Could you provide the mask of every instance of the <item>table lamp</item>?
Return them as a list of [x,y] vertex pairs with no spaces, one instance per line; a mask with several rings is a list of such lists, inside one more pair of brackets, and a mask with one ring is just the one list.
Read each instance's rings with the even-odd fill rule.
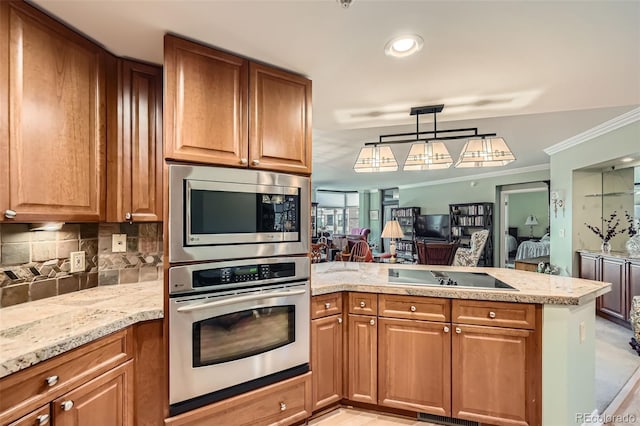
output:
[[530,226],[530,237],[533,238],[533,226],[538,225],[538,222],[535,216],[533,215],[529,215],[526,220],[525,225],[526,226]]
[[390,252],[391,256],[390,261],[391,263],[395,263],[396,259],[396,248],[395,239],[404,237],[404,234],[397,220],[391,220],[386,222],[383,230],[381,236],[383,238],[390,238]]

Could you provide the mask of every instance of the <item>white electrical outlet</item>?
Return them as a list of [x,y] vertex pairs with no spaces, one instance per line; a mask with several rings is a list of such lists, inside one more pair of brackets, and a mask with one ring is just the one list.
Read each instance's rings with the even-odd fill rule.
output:
[[579,335],[580,343],[582,343],[584,342],[586,338],[586,333],[585,324],[582,320],[579,325]]
[[126,252],[126,239],[127,235],[125,234],[113,234],[112,237],[112,251],[113,253],[122,252]]
[[565,236],[565,229],[561,228],[563,229],[559,229],[559,236],[560,238],[564,238]]
[[73,273],[77,272],[81,272],[85,270],[85,251],[79,251],[75,252],[70,252],[70,272]]

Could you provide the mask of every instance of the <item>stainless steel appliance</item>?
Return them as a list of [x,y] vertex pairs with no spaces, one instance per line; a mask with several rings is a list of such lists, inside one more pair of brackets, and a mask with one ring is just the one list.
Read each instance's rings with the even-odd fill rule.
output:
[[278,257],[177,266],[169,269],[169,395],[171,416],[194,408],[304,373],[309,370],[310,310],[309,259],[305,257]]
[[448,271],[426,270],[417,270],[394,268],[390,268],[388,273],[389,275],[389,282],[395,282],[415,285],[442,286],[451,286],[477,288],[482,288],[496,290],[505,290],[518,291],[517,289],[502,281],[486,273],[480,272],[462,272]]
[[208,166],[171,164],[169,170],[169,262],[202,261],[302,254],[307,253],[309,248],[310,182],[306,177],[257,170],[223,168]]

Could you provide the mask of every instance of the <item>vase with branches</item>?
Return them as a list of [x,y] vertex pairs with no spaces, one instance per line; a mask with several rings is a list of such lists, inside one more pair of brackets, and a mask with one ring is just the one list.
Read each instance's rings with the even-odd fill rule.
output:
[[626,231],[630,238],[627,241],[625,246],[628,252],[631,257],[640,257],[640,220],[633,218],[625,209],[625,217],[627,221],[627,225]]
[[608,253],[611,249],[609,241],[614,237],[620,233],[625,231],[627,229],[618,229],[620,223],[620,219],[618,216],[617,211],[613,211],[610,215],[608,219],[601,217],[602,223],[602,229],[599,227],[590,225],[585,222],[586,227],[596,234],[602,241],[601,250]]

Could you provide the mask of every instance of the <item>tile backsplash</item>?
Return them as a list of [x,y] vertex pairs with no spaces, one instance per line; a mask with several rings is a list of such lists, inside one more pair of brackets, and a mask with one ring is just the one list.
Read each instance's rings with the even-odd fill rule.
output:
[[[0,224],[0,307],[4,307],[102,285],[124,284],[162,279],[162,223],[125,224],[113,223],[84,223],[82,224],[65,224],[60,231],[29,231],[29,224]],[[85,268],[83,272],[70,273],[70,252],[85,251]],[[112,234],[126,234],[126,252],[112,253]]]

